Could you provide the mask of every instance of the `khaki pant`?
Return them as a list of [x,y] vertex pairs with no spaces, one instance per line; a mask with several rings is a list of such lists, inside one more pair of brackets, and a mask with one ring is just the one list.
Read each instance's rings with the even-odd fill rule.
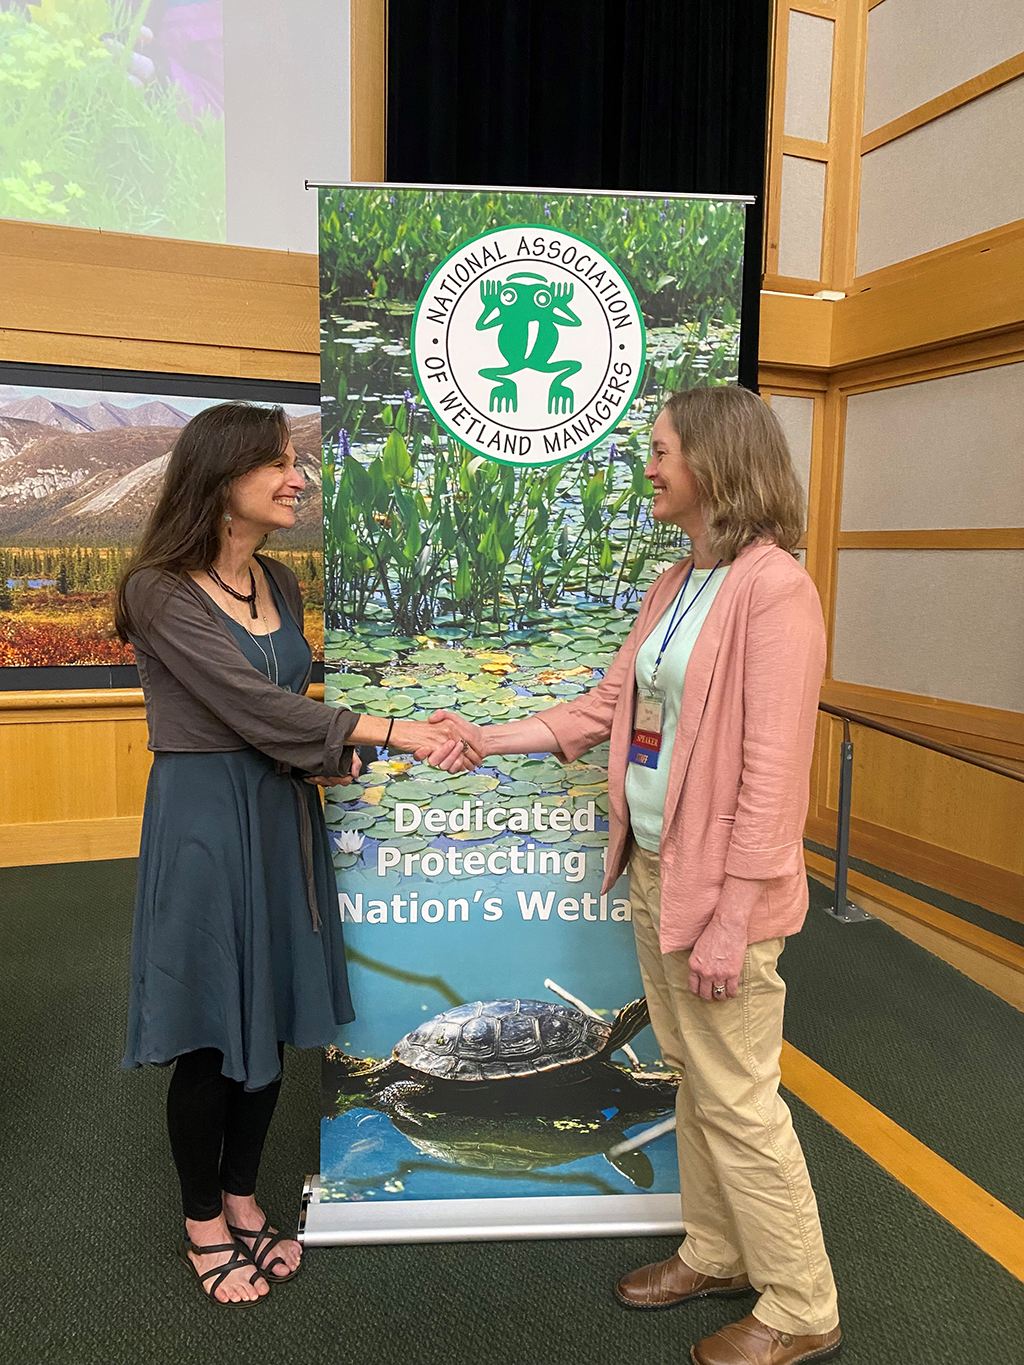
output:
[[690,1268],[713,1277],[731,1277],[745,1271],[760,1297],[753,1314],[766,1325],[795,1335],[827,1333],[838,1324],[836,1292],[806,1165],[787,1107],[778,1093],[785,985],[775,968],[785,940],[777,938],[748,946],[736,999],[706,1002],[688,990],[689,952],[661,953],[659,855],[634,846],[630,865],[632,912],[638,955],[653,1027],[666,1064],[681,1074],[677,1103],[677,1137],[685,1240],[678,1253]]

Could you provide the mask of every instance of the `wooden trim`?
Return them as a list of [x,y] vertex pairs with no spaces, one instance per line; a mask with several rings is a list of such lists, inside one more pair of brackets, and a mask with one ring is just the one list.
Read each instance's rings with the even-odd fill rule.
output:
[[765,279],[774,277],[778,271],[781,201],[782,161],[783,156],[790,5],[784,0],[776,0],[773,9],[772,51],[770,73],[770,91],[768,105],[768,138],[766,167],[763,270]]
[[[218,280],[318,288],[317,254],[175,239],[25,221],[0,219],[0,256],[6,260],[21,259],[82,266],[115,267],[119,270],[161,273]],[[7,274],[6,283],[9,289],[11,276]]]
[[1024,360],[1024,331],[1016,329],[994,335],[959,341],[925,352],[916,352],[863,363],[833,375],[832,381],[847,394],[875,391],[1019,362]]
[[[853,891],[862,893],[952,940],[1021,974],[1024,988],[1024,946],[991,932],[854,870],[849,870],[848,885]],[[829,882],[833,878],[834,862],[809,850],[805,854],[806,865],[811,872]]]
[[355,181],[381,181],[386,179],[387,43],[388,19],[387,0],[350,0],[350,92],[351,179]]
[[840,531],[838,538],[838,550],[850,549],[1011,550],[1024,549],[1024,528],[964,528],[960,529],[860,531]]
[[790,10],[828,19],[835,20],[839,9],[838,0],[792,0],[789,6]]
[[185,375],[193,374],[310,383],[319,383],[320,366],[318,354],[196,345],[178,342],[157,342],[134,338],[100,337],[5,329],[0,329],[0,361],[29,364],[59,364],[92,368],[138,370]]
[[[852,816],[851,821],[851,852],[853,856],[995,912],[1020,923],[1024,923],[1024,876]],[[806,837],[830,847],[835,847],[836,822],[834,814],[823,809],[810,814],[806,826]]]
[[783,138],[783,155],[823,162],[828,162],[831,154],[830,144],[792,136],[787,134]]
[[[90,721],[136,719],[144,717],[144,696],[141,688],[105,689],[79,689],[19,691],[0,691],[0,724],[20,724],[38,720],[50,724],[81,720]],[[306,695],[321,702],[324,698],[324,683],[311,683]]]
[[138,853],[142,819],[141,815],[55,822],[35,822],[0,825],[0,867],[11,867],[137,857]]
[[1024,1282],[1024,1220],[994,1197],[801,1052],[784,1041],[782,1051],[782,1082],[791,1092],[954,1227],[1018,1279]]
[[956,258],[985,254],[994,248],[1012,244],[1024,237],[1024,218],[983,231],[977,234],[858,276],[849,292],[861,293],[919,275],[951,257]]
[[846,399],[837,389],[829,388],[822,404],[820,458],[812,463],[808,502],[808,527],[806,567],[819,592],[827,634],[827,657],[826,676],[830,676],[836,603],[838,562],[835,547],[841,513]]
[[882,0],[867,0],[867,8],[869,11],[871,10],[884,1]]
[[823,683],[821,697],[824,702],[927,732],[942,731],[936,737],[965,748],[986,752],[978,742],[984,739],[995,740],[1020,750],[1012,756],[1024,759],[1024,713],[979,706],[947,699],[933,698],[835,680],[829,677]]
[[861,161],[859,143],[863,120],[867,40],[867,10],[859,0],[849,0],[839,8],[834,34],[830,140],[833,151],[827,180],[823,238],[828,245],[827,255],[823,252],[822,276],[833,290],[847,291],[855,275],[860,191]]
[[[0,712],[45,711],[70,711],[133,707],[137,708],[143,705],[143,693],[141,688],[84,689],[9,691],[0,692]],[[90,719],[99,719],[94,715],[90,715]],[[57,717],[47,716],[51,721]]]
[[832,325],[832,311],[835,306],[832,302],[789,293],[768,293],[761,294],[760,309],[759,357],[762,366],[824,370],[829,367]]
[[836,305],[831,338],[831,366],[838,369],[879,360],[886,356],[937,348],[966,339],[972,342],[983,336],[1018,329],[1024,324],[1024,220],[1011,232],[1001,232],[991,246],[961,245],[954,251],[941,251],[918,258],[913,274],[895,273],[891,279],[849,296]]
[[1024,75],[1024,53],[1019,53],[867,134],[861,139],[860,154],[867,154],[882,146]]
[[821,373],[809,370],[785,369],[781,367],[760,365],[759,370],[759,389],[774,395],[789,396],[816,397],[824,393],[828,386],[828,377]]
[[762,282],[762,289],[769,294],[812,296],[826,287],[821,280],[811,280],[794,277],[782,276],[775,273],[766,273]]

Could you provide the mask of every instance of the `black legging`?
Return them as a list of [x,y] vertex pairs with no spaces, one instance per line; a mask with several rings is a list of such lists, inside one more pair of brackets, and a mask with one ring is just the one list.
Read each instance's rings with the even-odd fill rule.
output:
[[[254,1195],[261,1153],[280,1090],[281,1078],[257,1091],[246,1091],[242,1083],[221,1075],[222,1051],[205,1047],[177,1057],[167,1096],[167,1120],[172,1153],[180,1181],[185,1218],[202,1221],[218,1217],[222,1211],[222,1191],[239,1196]],[[283,1068],[283,1043],[277,1047]]]

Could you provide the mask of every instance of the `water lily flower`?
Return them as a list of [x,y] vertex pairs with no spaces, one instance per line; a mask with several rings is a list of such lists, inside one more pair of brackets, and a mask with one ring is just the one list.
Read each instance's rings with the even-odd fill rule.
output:
[[357,831],[343,831],[338,837],[338,851],[347,854],[358,854],[363,848],[365,841],[365,836]]

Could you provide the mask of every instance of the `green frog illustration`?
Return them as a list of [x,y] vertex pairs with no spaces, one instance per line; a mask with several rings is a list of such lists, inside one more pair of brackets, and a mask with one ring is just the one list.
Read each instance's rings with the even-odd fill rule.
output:
[[506,362],[504,366],[479,369],[480,377],[496,382],[490,394],[489,411],[517,411],[518,389],[511,376],[525,369],[552,375],[548,393],[548,412],[566,414],[574,411],[574,393],[564,382],[582,368],[581,362],[570,359],[551,360],[559,340],[558,328],[581,326],[581,321],[569,306],[573,296],[573,283],[552,284],[541,276],[530,272],[515,272],[506,279],[481,281],[482,312],[476,323],[476,330],[483,331],[498,327],[497,345]]

